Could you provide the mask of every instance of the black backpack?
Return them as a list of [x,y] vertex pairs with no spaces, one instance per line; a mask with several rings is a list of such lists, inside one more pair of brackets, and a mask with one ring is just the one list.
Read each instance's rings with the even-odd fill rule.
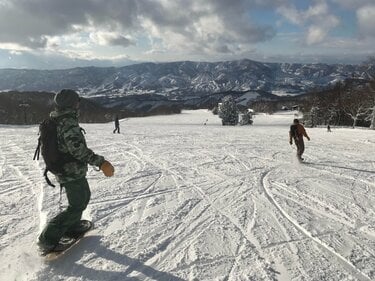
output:
[[48,171],[54,174],[59,174],[63,172],[63,167],[65,163],[77,161],[74,157],[69,154],[61,152],[58,148],[57,125],[57,120],[53,118],[47,118],[40,124],[39,129],[39,133],[38,144],[34,154],[33,160],[39,160],[39,156],[41,152],[44,161],[46,165],[44,172],[44,176],[48,185],[55,187],[56,186],[52,184],[47,175]]
[[298,139],[298,130],[297,125],[291,125],[290,127],[290,131],[291,135],[294,139]]

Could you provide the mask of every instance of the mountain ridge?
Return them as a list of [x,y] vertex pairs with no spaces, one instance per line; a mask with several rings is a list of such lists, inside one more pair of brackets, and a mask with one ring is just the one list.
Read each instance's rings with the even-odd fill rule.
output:
[[16,90],[21,91],[46,91],[57,92],[63,88],[71,88],[78,91],[85,97],[121,97],[130,95],[151,94],[162,95],[173,100],[185,99],[191,96],[201,96],[228,91],[263,91],[280,95],[295,95],[305,93],[314,89],[321,89],[351,77],[369,79],[375,76],[375,65],[326,64],[322,63],[314,64],[288,63],[266,63],[245,59],[240,60],[215,62],[204,62],[184,61],[159,63],[149,62],[120,67],[81,67],[66,69],[47,70],[27,69],[0,69],[0,91]]

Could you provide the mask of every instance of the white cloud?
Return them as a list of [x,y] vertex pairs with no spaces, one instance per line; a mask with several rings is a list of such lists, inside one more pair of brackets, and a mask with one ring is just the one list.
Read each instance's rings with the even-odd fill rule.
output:
[[[209,0],[204,2],[195,0],[188,3],[192,6],[185,7],[183,10],[176,9],[174,4],[165,4],[164,9],[164,14],[159,16],[155,15],[143,19],[142,25],[146,31],[150,33],[153,37],[162,41],[165,48],[172,50],[182,51],[183,50],[198,54],[198,53],[211,55],[223,53],[236,53],[239,49],[239,45],[246,48],[256,43],[268,40],[274,36],[275,32],[271,27],[265,26],[260,26],[249,20],[248,15],[249,7],[247,6],[250,1],[240,1],[234,2]],[[179,16],[180,12],[184,15]]]
[[296,25],[302,25],[304,21],[303,13],[297,10],[297,8],[293,6],[282,6],[277,9],[277,12],[280,14],[290,22]]
[[356,14],[357,16],[358,24],[360,32],[360,35],[365,38],[368,37],[375,37],[375,5],[367,5],[369,6],[365,6],[358,9]]
[[315,4],[317,5],[312,6],[311,5],[305,13],[307,17],[319,17],[322,15],[328,14],[329,13],[329,9],[327,3],[325,2],[319,2]]
[[116,32],[100,31],[97,32],[94,32],[90,33],[90,38],[93,44],[98,44],[104,46],[118,46],[127,47],[131,45],[135,45],[133,39],[128,36],[125,36]]
[[[245,47],[260,42],[268,40],[276,34],[272,27],[251,21],[248,15],[251,10],[258,7],[276,7],[287,0],[239,0],[235,1],[217,0],[208,0],[204,1],[196,0],[119,0],[115,1],[69,0],[35,0],[31,1],[17,0],[2,0],[0,12],[0,42],[17,44],[31,49],[56,48],[65,45],[53,38],[70,36],[82,33],[91,34],[92,43],[101,46],[121,46],[125,48],[136,44],[134,38],[152,36],[156,40],[161,40],[164,47],[171,49],[176,48],[181,49],[191,47],[194,52],[204,54],[227,53],[238,51],[238,45]],[[76,42],[75,47],[80,43]]]
[[[110,55],[112,54],[104,55],[99,55],[94,52],[96,51],[90,50],[85,50],[87,49],[82,50],[76,49],[66,49],[57,51],[52,52],[48,51],[42,51],[44,52],[39,51],[39,55],[47,56],[45,55],[54,56],[58,56],[67,58],[72,59],[84,60],[88,61],[93,60],[110,61],[125,60],[129,60],[129,57],[126,55]],[[36,54],[36,51],[32,53]]]
[[[278,52],[274,39],[282,46],[282,50],[290,53],[299,49],[314,50],[324,46],[329,47],[335,37],[330,36],[335,28],[340,25],[339,15],[342,8],[350,9],[351,16],[357,10],[358,26],[362,36],[361,41],[374,35],[373,26],[375,26],[373,12],[374,0],[318,0],[304,1],[311,5],[303,9],[296,5],[300,0],[186,0],[119,0],[113,1],[77,0],[0,0],[0,49],[37,54],[55,54],[59,57],[88,61],[98,59],[109,60],[113,58],[126,59],[119,56],[125,53],[136,60],[179,60],[183,59],[200,60],[217,60],[244,57],[255,53],[256,48],[263,48],[269,52]],[[286,21],[298,27],[292,31],[298,33],[290,40],[282,41],[276,29],[281,29],[285,32],[289,32],[289,25],[285,25]],[[258,9],[265,11],[265,18],[259,20]],[[283,17],[276,18],[274,11]],[[361,48],[374,49],[366,45]],[[271,25],[263,24],[268,21]],[[339,5],[340,9],[333,9]]]
[[339,25],[340,21],[337,16],[333,15],[330,11],[328,4],[324,1],[320,0],[316,0],[314,5],[310,6],[305,10],[298,10],[295,6],[291,5],[281,7],[276,11],[280,14],[289,22],[301,27],[306,28],[305,39],[305,44],[310,45],[317,44],[323,42],[327,37],[330,31]]
[[27,47],[20,45],[16,43],[0,43],[0,49],[14,51],[30,51],[31,49]]
[[374,0],[330,0],[334,3],[343,7],[347,9],[354,9],[354,10],[364,6],[369,5],[374,3]]
[[327,31],[322,28],[323,27],[315,26],[310,26],[307,32],[306,39],[307,46],[308,45],[313,45],[319,43],[320,43],[325,39],[327,35]]

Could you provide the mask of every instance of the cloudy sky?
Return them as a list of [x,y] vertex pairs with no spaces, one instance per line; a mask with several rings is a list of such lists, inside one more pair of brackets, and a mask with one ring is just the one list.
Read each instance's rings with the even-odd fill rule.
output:
[[199,61],[216,61],[246,58],[262,61],[287,62],[329,62],[358,63],[375,54],[375,0],[169,0],[0,0],[0,68],[37,68],[50,69],[92,65],[97,66],[118,66],[147,61],[159,62],[188,60]]

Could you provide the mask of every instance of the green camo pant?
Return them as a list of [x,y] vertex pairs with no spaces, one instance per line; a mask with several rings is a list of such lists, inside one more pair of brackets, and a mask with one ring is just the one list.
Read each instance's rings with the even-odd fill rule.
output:
[[39,237],[39,239],[41,242],[54,245],[58,243],[60,239],[66,232],[71,231],[77,226],[80,221],[83,212],[86,208],[89,202],[91,193],[89,187],[88,183],[85,177],[80,179],[70,182],[62,184],[65,189],[68,200],[68,205],[67,209],[62,212],[52,219],[46,226]]

